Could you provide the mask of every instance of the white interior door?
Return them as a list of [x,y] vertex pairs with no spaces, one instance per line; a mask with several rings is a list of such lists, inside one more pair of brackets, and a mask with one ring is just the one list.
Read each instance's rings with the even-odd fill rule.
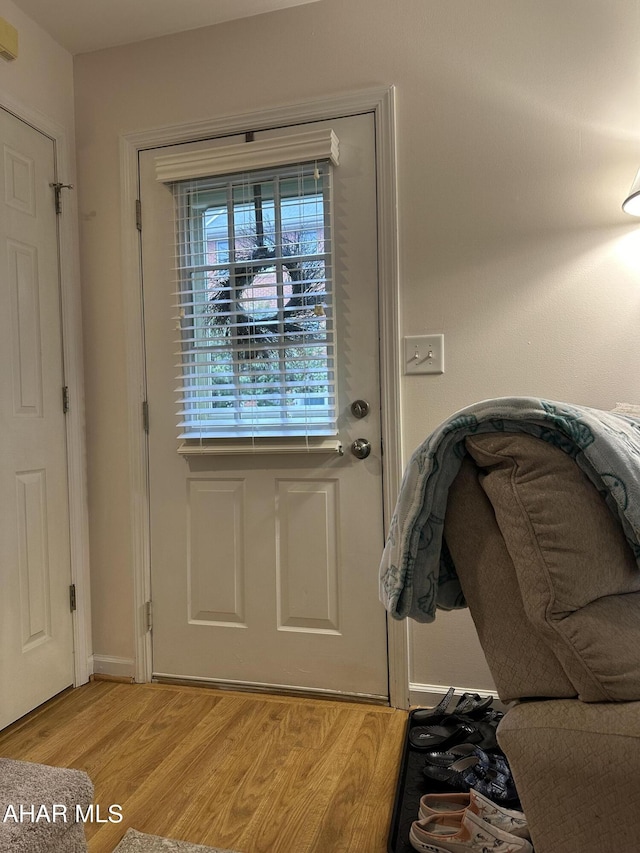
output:
[[73,683],[73,645],[69,590],[71,583],[65,426],[62,401],[63,375],[57,231],[53,191],[49,184],[55,180],[54,141],[0,108],[0,139],[2,146],[0,201],[0,267],[2,274],[0,292],[0,577],[0,729]]
[[[378,600],[377,575],[383,540],[378,325],[376,182],[373,114],[313,124],[312,129],[331,127],[340,139],[340,162],[333,175],[335,325],[337,335],[338,437],[345,455],[283,452],[184,456],[178,453],[176,418],[176,297],[174,201],[170,187],[156,180],[155,157],[185,150],[185,145],[140,152],[144,313],[149,415],[149,461],[151,513],[151,567],[153,614],[153,673],[157,676],[389,697],[385,613]],[[360,437],[370,442],[370,456],[359,460],[351,451],[351,444]],[[188,144],[189,151],[231,144],[232,138]],[[369,413],[358,419],[350,405],[360,398],[369,402]],[[280,129],[255,133],[257,141],[291,132]]]

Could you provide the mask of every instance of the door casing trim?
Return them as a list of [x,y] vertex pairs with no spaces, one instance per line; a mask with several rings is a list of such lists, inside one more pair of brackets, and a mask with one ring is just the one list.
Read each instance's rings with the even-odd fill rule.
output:
[[[138,174],[138,154],[141,150],[245,132],[247,127],[257,130],[337,118],[372,111],[375,117],[376,149],[378,184],[378,238],[381,396],[382,400],[383,474],[383,497],[386,528],[390,523],[398,492],[402,472],[400,374],[399,276],[396,153],[395,88],[391,86],[362,90],[328,98],[178,125],[171,125],[120,135],[122,281],[125,313],[128,405],[128,434],[133,562],[136,680],[142,682],[151,681],[151,636],[146,624],[145,606],[151,595],[149,523],[149,492],[146,435],[142,427],[141,408],[146,398],[143,328],[140,241],[136,223],[136,201],[139,197]],[[387,618],[390,704],[395,707],[407,709],[409,701],[408,634],[406,623]]]
[[[58,241],[60,280],[64,382],[69,387],[70,405],[66,418],[67,457],[71,580],[76,589],[76,610],[72,613],[74,648],[74,686],[86,683],[93,671],[91,621],[88,507],[84,414],[85,401],[82,338],[82,326],[76,196],[72,191],[64,195],[63,213],[58,218]],[[62,126],[44,114],[3,93],[0,99],[0,107],[54,141],[55,181],[66,182],[73,179],[68,134]]]

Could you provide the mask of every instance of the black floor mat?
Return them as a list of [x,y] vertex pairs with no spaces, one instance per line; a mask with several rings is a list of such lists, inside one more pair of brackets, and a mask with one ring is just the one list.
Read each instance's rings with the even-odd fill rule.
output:
[[411,711],[407,720],[401,764],[396,789],[396,794],[387,847],[388,853],[416,853],[409,841],[409,833],[412,822],[417,819],[419,803],[421,796],[434,790],[432,783],[428,783],[421,770],[424,765],[424,753],[413,748],[409,742],[409,733],[414,724]]
[[[412,747],[409,742],[409,732],[414,725],[424,725],[424,721],[414,722],[413,717],[414,712],[410,712],[408,717],[400,769],[396,789],[396,794],[388,839],[387,849],[388,853],[416,853],[409,841],[409,833],[412,822],[417,819],[420,799],[426,793],[446,793],[452,791],[450,787],[428,779],[421,773],[425,762],[425,753]],[[519,803],[509,802],[509,808],[519,808]]]

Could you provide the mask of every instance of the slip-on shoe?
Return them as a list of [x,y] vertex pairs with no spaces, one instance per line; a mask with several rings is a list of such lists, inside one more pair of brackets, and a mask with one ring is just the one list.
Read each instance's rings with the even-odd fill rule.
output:
[[487,823],[468,809],[460,817],[439,815],[426,820],[413,822],[410,830],[409,839],[413,848],[420,853],[485,853],[489,850],[493,853],[533,853],[533,848],[528,840],[513,835]]
[[472,789],[467,793],[426,794],[422,796],[420,800],[418,817],[421,822],[439,815],[457,815],[461,817],[463,812],[468,809],[487,823],[515,836],[530,839],[526,816],[522,811],[506,808],[495,803],[478,791]]

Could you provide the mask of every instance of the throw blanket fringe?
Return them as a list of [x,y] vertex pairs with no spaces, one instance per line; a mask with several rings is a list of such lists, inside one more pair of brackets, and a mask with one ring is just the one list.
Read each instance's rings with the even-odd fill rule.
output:
[[380,567],[380,598],[387,610],[397,619],[408,617],[420,622],[432,622],[437,609],[450,610],[466,606],[456,572],[443,540],[443,528],[448,492],[466,452],[464,443],[466,436],[489,432],[524,432],[549,442],[571,456],[603,495],[611,511],[619,518],[636,559],[640,562],[640,421],[629,415],[528,397],[512,397],[482,401],[459,411],[437,428],[413,453],[405,472]]

